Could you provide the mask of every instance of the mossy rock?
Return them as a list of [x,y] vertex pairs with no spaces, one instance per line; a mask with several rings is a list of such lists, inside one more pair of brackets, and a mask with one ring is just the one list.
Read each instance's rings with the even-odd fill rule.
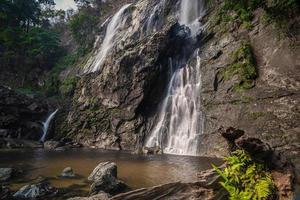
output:
[[256,67],[256,64],[254,56],[252,52],[251,46],[248,42],[244,41],[242,41],[241,46],[230,55],[231,59],[232,58],[233,62],[230,66],[223,70],[223,75],[225,80],[231,80],[233,76],[238,75],[239,77],[239,83],[235,84],[233,88],[234,91],[243,91],[252,88],[254,85],[254,81],[257,77],[258,75]]

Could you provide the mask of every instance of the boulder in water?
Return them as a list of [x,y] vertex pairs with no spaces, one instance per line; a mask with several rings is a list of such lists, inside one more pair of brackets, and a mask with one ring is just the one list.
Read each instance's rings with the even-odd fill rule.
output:
[[107,175],[111,176],[115,178],[117,178],[117,165],[115,163],[111,162],[103,162],[99,164],[98,165],[89,176],[88,179],[90,181],[94,181],[101,180],[103,176],[107,176]]
[[103,162],[98,165],[93,171],[88,178],[89,181],[93,181],[93,183],[91,186],[91,193],[93,194],[97,194],[97,193],[102,191],[113,195],[122,192],[128,188],[126,184],[123,182],[117,179],[117,166],[115,163],[111,162]]
[[13,170],[14,172],[13,168],[0,168],[0,182],[4,182],[9,180],[13,175]]
[[57,193],[57,189],[53,187],[51,187],[48,183],[44,182],[39,183],[30,185],[26,185],[23,187],[13,195],[16,198],[38,198],[50,195],[54,195]]
[[66,167],[62,172],[60,176],[66,178],[74,178],[76,176],[72,168],[70,167]]

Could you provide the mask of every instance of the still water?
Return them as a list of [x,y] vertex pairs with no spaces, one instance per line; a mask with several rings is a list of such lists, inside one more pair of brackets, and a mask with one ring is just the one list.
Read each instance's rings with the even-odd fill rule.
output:
[[[20,150],[0,151],[0,167],[12,167],[24,170],[23,176],[18,179],[12,180],[12,187],[17,189],[26,184],[41,176],[49,178],[49,182],[54,186],[60,188],[70,187],[74,185],[80,185],[84,190],[88,190],[89,186],[86,180],[88,176],[97,165],[101,162],[108,161],[112,161],[116,163],[118,167],[118,178],[124,181],[133,189],[144,187],[148,187],[161,184],[177,181],[187,182],[196,181],[196,175],[199,171],[211,168],[211,163],[220,164],[221,160],[214,158],[194,157],[170,155],[154,155],[150,156],[136,155],[124,152],[93,150],[78,149],[60,152],[56,151],[48,151],[41,149],[37,150]],[[74,171],[80,178],[70,179],[59,178],[59,175],[64,168],[70,166]]]

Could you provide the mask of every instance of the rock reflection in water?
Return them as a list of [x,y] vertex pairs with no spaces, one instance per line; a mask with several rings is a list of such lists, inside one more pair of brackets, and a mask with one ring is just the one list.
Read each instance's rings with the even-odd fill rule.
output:
[[[144,187],[148,187],[160,184],[177,181],[190,182],[196,180],[196,174],[198,171],[207,169],[211,167],[211,163],[219,164],[220,160],[216,159],[196,157],[192,157],[169,155],[157,155],[153,156],[133,155],[128,153],[120,152],[93,150],[79,150],[71,150],[60,152],[40,150],[30,151],[21,150],[3,151],[0,152],[0,167],[11,167],[23,169],[26,174],[18,180],[14,180],[20,184],[13,184],[17,189],[38,176],[48,177],[51,185],[61,188],[64,187],[69,187],[73,185],[81,185],[84,189],[88,190],[89,188],[86,182],[87,177],[100,162],[107,161],[112,161],[116,163],[118,167],[118,177],[134,189]],[[72,167],[79,176],[79,178],[69,179],[58,177],[62,170],[68,166]]]

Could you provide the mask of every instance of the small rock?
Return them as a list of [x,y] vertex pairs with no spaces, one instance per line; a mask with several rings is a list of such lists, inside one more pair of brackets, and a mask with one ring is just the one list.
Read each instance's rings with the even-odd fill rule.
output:
[[12,178],[13,172],[14,171],[13,168],[0,168],[0,182],[4,182],[10,180],[8,179]]
[[59,147],[55,148],[55,151],[66,151],[67,149],[67,147]]
[[61,143],[57,141],[46,141],[44,144],[44,148],[50,150],[56,149],[57,148],[61,146]]
[[74,178],[76,176],[72,168],[71,167],[67,167],[62,171],[61,176],[67,178]]
[[154,154],[161,154],[162,153],[160,147],[156,146],[158,147],[143,147],[142,152],[143,150],[143,154],[149,155]]

